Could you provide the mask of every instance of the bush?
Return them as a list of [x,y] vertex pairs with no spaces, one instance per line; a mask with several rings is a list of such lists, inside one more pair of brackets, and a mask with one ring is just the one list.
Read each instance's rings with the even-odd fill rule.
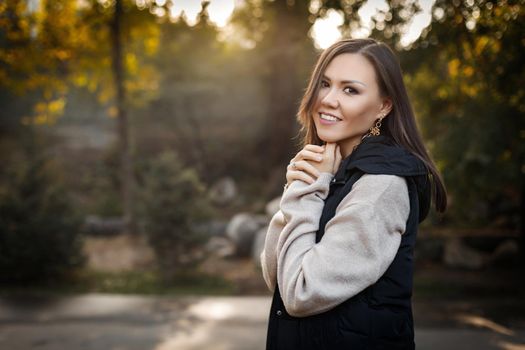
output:
[[143,177],[143,187],[141,193],[141,205],[138,217],[148,238],[150,244],[155,252],[160,274],[166,284],[172,284],[180,277],[191,273],[203,257],[202,245],[206,242],[207,234],[198,229],[200,223],[211,216],[212,210],[206,196],[206,188],[200,181],[195,170],[190,168],[184,168],[178,156],[172,152],[165,152],[152,161]]
[[66,192],[57,180],[57,171],[50,160],[42,155],[42,151],[33,145],[21,152],[10,163],[2,172],[0,180],[0,282],[8,284],[32,284],[64,278],[70,271],[82,265],[85,260],[81,253],[81,244],[79,230],[81,222],[74,212]]

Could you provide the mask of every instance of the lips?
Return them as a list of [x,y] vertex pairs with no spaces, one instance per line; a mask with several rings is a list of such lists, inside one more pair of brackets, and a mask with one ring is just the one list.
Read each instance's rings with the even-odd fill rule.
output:
[[322,121],[331,122],[337,122],[342,120],[342,119],[332,114],[324,112],[319,112],[319,116]]

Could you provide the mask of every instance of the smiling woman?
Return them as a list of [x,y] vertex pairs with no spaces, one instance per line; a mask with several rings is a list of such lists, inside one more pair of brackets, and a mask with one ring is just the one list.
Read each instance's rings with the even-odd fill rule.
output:
[[399,63],[394,53],[386,44],[370,39],[351,39],[338,41],[322,53],[314,69],[297,115],[303,135],[303,147],[291,161],[286,176],[288,182],[280,202],[280,209],[271,219],[261,257],[261,264],[265,281],[274,294],[270,312],[266,349],[308,350],[321,349],[415,349],[414,328],[411,304],[414,249],[418,225],[427,216],[433,191],[437,211],[442,212],[446,209],[446,192],[441,178],[423,144],[403,81]]

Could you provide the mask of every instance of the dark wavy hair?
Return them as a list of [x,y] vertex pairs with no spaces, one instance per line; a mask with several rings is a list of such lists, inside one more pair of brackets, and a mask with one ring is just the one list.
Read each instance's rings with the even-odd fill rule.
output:
[[321,145],[325,143],[318,137],[313,120],[313,111],[318,95],[322,77],[328,65],[336,56],[346,53],[360,54],[368,60],[374,68],[381,97],[389,97],[392,101],[392,109],[382,122],[381,132],[392,137],[395,143],[405,148],[424,162],[431,176],[432,189],[436,211],[443,213],[447,206],[447,195],[444,183],[441,176],[426,149],[416,123],[415,116],[404,84],[401,67],[396,55],[388,45],[379,41],[369,38],[364,39],[346,39],[338,41],[322,52],[318,59],[303,97],[297,115],[297,119],[301,126],[300,132],[303,136],[303,147],[307,144]]

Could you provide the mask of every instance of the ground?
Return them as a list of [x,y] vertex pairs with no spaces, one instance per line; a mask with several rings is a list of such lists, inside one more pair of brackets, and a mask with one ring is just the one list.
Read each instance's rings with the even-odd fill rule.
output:
[[[201,265],[201,271],[211,275],[220,276],[232,284],[232,296],[123,295],[119,294],[81,293],[76,295],[30,294],[5,294],[0,300],[0,349],[13,350],[78,350],[82,349],[163,350],[177,349],[190,350],[251,350],[264,349],[267,322],[271,296],[265,285],[259,268],[249,259],[222,259],[211,256]],[[415,269],[413,304],[417,349],[525,350],[525,281],[522,277],[522,267],[512,265],[475,271],[445,268],[442,264],[418,261]],[[115,258],[118,245],[127,247],[120,268],[125,270],[137,262],[147,269],[149,260],[130,253],[127,241],[116,237],[111,245],[93,241],[90,246],[97,254],[95,263],[104,265],[104,259]]]

